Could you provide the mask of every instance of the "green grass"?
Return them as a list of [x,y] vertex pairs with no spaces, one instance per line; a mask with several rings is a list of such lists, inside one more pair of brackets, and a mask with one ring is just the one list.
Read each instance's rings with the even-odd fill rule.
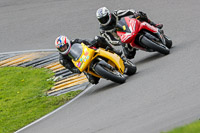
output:
[[167,132],[161,132],[164,133],[200,133],[200,121],[196,121],[192,123],[181,127],[176,128],[171,131]]
[[16,67],[4,67],[0,69],[0,133],[10,133],[15,131],[30,123],[39,118],[52,111],[65,103],[80,93],[80,91],[71,92],[63,95],[54,97],[55,96],[46,96],[47,90],[53,86],[54,82],[52,81],[46,81],[52,77],[53,77],[54,73],[49,70],[45,69],[28,68]]

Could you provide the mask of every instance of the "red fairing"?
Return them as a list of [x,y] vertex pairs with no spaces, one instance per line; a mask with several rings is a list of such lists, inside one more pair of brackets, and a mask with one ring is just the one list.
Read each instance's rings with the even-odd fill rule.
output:
[[139,31],[143,29],[145,29],[151,31],[153,33],[154,33],[158,32],[158,28],[156,28],[148,23],[146,22],[142,22],[140,26]]
[[91,46],[93,47],[89,47],[92,49],[98,49],[94,46]]
[[125,17],[126,24],[127,24],[131,32],[131,33],[124,32],[118,31],[117,33],[123,43],[130,43],[134,40],[136,36],[139,31],[139,29],[141,22],[136,19],[130,19],[129,17]]
[[158,29],[153,26],[152,26],[146,22],[141,22],[138,20],[134,18],[125,17],[124,20],[125,18],[126,24],[127,24],[129,29],[132,32],[130,33],[126,32],[126,29],[122,29],[125,31],[117,31],[117,33],[123,43],[131,43],[129,44],[133,47],[136,47],[142,49],[144,49],[134,43],[136,35],[143,29],[149,30],[150,31],[154,33],[158,32]]

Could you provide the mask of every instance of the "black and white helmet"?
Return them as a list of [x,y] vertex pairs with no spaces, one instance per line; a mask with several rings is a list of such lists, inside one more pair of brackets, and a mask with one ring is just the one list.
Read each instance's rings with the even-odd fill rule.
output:
[[105,26],[109,24],[111,20],[111,14],[109,10],[105,7],[103,7],[99,8],[96,12],[96,16],[101,25]]

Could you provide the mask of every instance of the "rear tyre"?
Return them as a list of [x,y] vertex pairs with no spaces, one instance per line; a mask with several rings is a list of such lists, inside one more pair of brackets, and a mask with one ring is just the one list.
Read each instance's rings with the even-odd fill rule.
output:
[[118,83],[122,84],[123,83],[127,80],[126,79],[121,73],[116,70],[111,70],[107,68],[104,66],[97,64],[94,69],[95,69],[95,70],[98,74],[104,78],[112,81]]
[[149,48],[155,50],[153,51],[157,51],[162,54],[166,55],[170,53],[170,51],[168,47],[164,45],[160,42],[155,41],[151,40],[144,36],[143,36],[140,41],[141,43]]

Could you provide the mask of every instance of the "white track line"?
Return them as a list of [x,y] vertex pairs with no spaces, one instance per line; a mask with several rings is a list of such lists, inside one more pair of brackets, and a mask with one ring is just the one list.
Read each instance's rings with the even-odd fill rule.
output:
[[84,91],[74,98],[65,104],[53,111],[46,115],[35,121],[20,129],[15,132],[16,133],[20,133],[18,132],[22,131],[27,128],[33,125],[46,118],[50,116],[56,112],[60,110],[74,101],[80,97],[84,94],[95,85],[90,85],[89,83],[89,85]]
[[0,53],[0,55],[5,54],[14,54],[21,53],[34,52],[43,52],[54,51],[58,51],[55,49],[41,49],[37,50],[28,50],[22,51],[8,52]]

